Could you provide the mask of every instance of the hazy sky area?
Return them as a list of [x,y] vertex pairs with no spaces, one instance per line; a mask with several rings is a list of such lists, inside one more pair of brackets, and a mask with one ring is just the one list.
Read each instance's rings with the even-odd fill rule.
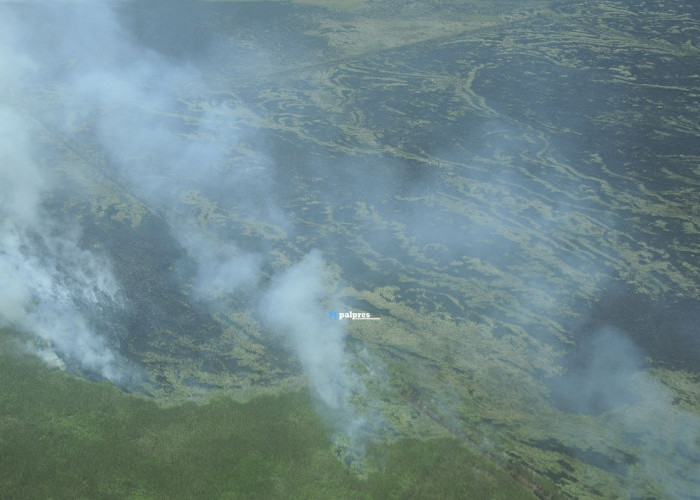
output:
[[[393,24],[383,5],[370,2],[363,12],[275,3],[105,1],[0,3],[0,323],[21,333],[21,347],[50,365],[94,380],[107,380],[128,391],[191,396],[307,386],[324,421],[361,451],[367,441],[420,434],[428,424],[439,428],[433,435],[467,436],[492,454],[514,450],[534,463],[542,450],[553,453],[531,467],[552,478],[564,469],[620,494],[692,499],[700,493],[700,179],[697,99],[698,12],[695,6],[678,6],[659,18],[646,1],[633,27],[585,2],[556,2],[541,14],[525,10],[520,21],[478,10],[484,32],[467,29],[477,12],[451,1],[445,11],[412,2]],[[328,313],[350,310],[382,316],[381,322],[336,321]],[[566,491],[591,493],[594,486],[581,486],[561,473],[557,480]],[[664,42],[654,41],[665,23],[686,27]],[[601,16],[596,20],[573,17],[579,3]],[[556,465],[560,455],[575,460],[575,471]]]

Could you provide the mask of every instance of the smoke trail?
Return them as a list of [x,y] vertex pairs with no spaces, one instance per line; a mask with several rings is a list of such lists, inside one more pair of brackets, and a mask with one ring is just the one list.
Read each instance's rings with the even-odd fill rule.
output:
[[324,302],[328,294],[325,281],[325,264],[319,251],[312,251],[304,259],[275,278],[270,288],[261,301],[261,312],[266,322],[276,329],[284,333],[286,339],[296,352],[303,367],[308,374],[313,390],[326,405],[333,409],[345,409],[349,407],[351,394],[356,385],[356,381],[350,372],[345,347],[345,339],[346,333],[341,322],[329,320],[325,312],[330,308]]
[[294,350],[308,378],[313,394],[325,405],[320,411],[327,416],[336,430],[341,431],[349,438],[353,447],[361,446],[368,429],[379,423],[375,415],[361,414],[353,404],[353,399],[365,392],[365,388],[351,367],[352,356],[346,348],[347,331],[343,322],[330,319],[327,314],[328,309],[333,308],[330,278],[326,265],[319,251],[314,249],[299,262],[275,277],[260,303],[260,313],[265,323],[281,334],[288,346]]
[[[0,322],[31,334],[35,340],[28,347],[50,365],[64,368],[68,364],[117,382],[123,379],[118,357],[104,339],[93,330],[85,316],[90,311],[105,306],[116,307],[118,303],[118,286],[105,259],[78,246],[79,231],[60,225],[42,205],[52,183],[48,174],[34,159],[31,132],[27,118],[11,107],[12,99],[22,81],[22,69],[31,66],[29,58],[18,56],[21,52],[15,49],[6,35],[1,41],[0,54],[15,54],[0,64],[0,73],[5,77],[0,96],[0,248]],[[0,27],[0,32],[10,33],[7,17]],[[27,64],[14,65],[18,59]]]

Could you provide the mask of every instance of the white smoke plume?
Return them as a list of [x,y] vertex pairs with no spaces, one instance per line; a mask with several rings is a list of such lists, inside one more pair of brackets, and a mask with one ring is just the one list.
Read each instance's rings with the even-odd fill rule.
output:
[[329,422],[336,432],[335,438],[338,445],[342,447],[350,445],[352,454],[361,452],[367,438],[383,425],[378,409],[371,406],[360,409],[356,407],[355,400],[366,395],[366,388],[350,364],[359,361],[372,370],[375,360],[365,352],[356,357],[348,350],[346,322],[330,319],[327,311],[338,306],[332,294],[333,284],[326,264],[319,250],[312,250],[302,260],[275,277],[260,302],[259,312],[264,322],[280,335],[284,343],[294,351],[308,379],[313,394],[322,405],[320,412]]
[[[141,45],[120,24],[116,12],[106,4],[81,5],[78,13],[63,9],[57,14],[62,24],[91,39],[94,33],[102,48],[99,52],[79,51],[81,60],[76,69],[62,76],[68,98],[67,106],[72,114],[92,117],[96,140],[119,177],[128,181],[130,190],[154,210],[164,214],[171,227],[171,232],[199,268],[194,285],[202,296],[235,292],[241,285],[257,283],[262,258],[259,254],[241,251],[229,234],[222,235],[217,225],[211,225],[205,230],[198,227],[195,210],[182,201],[190,190],[201,191],[209,198],[237,204],[246,215],[255,215],[285,225],[285,218],[269,199],[263,175],[265,156],[254,151],[242,159],[236,148],[245,134],[241,129],[243,119],[254,120],[250,112],[241,105],[234,108],[215,104],[195,110],[187,110],[184,101],[201,99],[207,87],[202,75],[194,65],[173,62]],[[66,45],[66,51],[78,50],[71,39]]]
[[[123,362],[115,349],[116,339],[107,340],[107,332],[96,332],[94,323],[107,324],[103,309],[113,310],[123,305],[108,259],[80,246],[80,232],[75,223],[54,217],[44,202],[55,187],[66,189],[61,176],[52,177],[52,166],[39,163],[53,146],[42,144],[32,126],[46,122],[70,140],[76,122],[92,122],[99,144],[118,173],[127,179],[147,203],[159,209],[174,205],[180,194],[192,177],[207,175],[204,170],[223,157],[223,141],[210,144],[203,141],[189,141],[161,115],[143,111],[160,106],[165,112],[174,110],[176,97],[169,87],[192,81],[186,69],[169,64],[152,52],[135,44],[120,24],[113,3],[79,2],[31,6],[30,10],[4,11],[0,19],[0,200],[0,278],[2,282],[0,320],[36,337],[32,349],[50,364],[61,367],[74,366],[117,382],[125,380]],[[256,257],[236,262],[221,253],[236,247],[194,240],[191,236],[185,241],[195,260],[203,261],[200,280],[206,288],[233,288],[254,278]],[[50,111],[32,109],[31,114],[25,110],[32,97],[24,89],[57,88],[60,99]],[[237,279],[228,266],[247,266]],[[131,169],[135,158],[141,162],[138,171]]]
[[310,380],[314,393],[331,409],[346,409],[350,407],[350,399],[353,391],[357,389],[357,382],[349,368],[345,344],[346,333],[342,322],[329,319],[327,313],[330,304],[324,303],[328,298],[327,283],[324,283],[325,273],[325,264],[319,252],[314,250],[301,261],[276,277],[261,303],[261,312],[266,322],[277,330],[283,333],[285,338],[295,351]]
[[[0,98],[0,252],[0,322],[30,334],[34,339],[28,347],[52,366],[65,367],[67,363],[117,382],[122,380],[120,360],[103,336],[93,330],[82,314],[88,310],[117,305],[119,289],[106,259],[78,246],[79,231],[60,225],[41,203],[51,187],[50,175],[35,161],[28,118],[12,108],[12,97],[21,81],[21,65],[11,66],[18,58],[15,52],[15,57],[1,60],[6,64],[0,63],[1,72],[6,77]],[[11,53],[7,38],[3,38],[0,53]]]
[[208,231],[186,231],[183,226],[195,227],[195,215],[181,200],[189,189],[225,191],[248,209],[257,202],[256,211],[282,221],[279,211],[250,197],[265,198],[260,189],[260,169],[253,168],[260,155],[245,159],[248,169],[230,167],[232,152],[240,139],[239,123],[247,111],[241,108],[233,109],[216,105],[195,111],[187,110],[183,102],[196,96],[205,86],[198,69],[185,63],[176,63],[137,42],[120,20],[116,2],[75,2],[68,4],[45,4],[11,23],[17,35],[8,52],[16,53],[18,48],[28,53],[36,70],[31,73],[31,82],[60,88],[61,101],[57,108],[44,117],[68,137],[80,133],[73,123],[88,123],[92,131],[87,139],[99,146],[109,165],[121,179],[128,181],[130,191],[138,196],[152,209],[165,214],[174,229],[173,234],[202,269],[196,283],[213,291],[233,291],[242,283],[256,281],[258,257],[251,254],[240,260],[243,254],[229,238],[219,238],[213,228]]

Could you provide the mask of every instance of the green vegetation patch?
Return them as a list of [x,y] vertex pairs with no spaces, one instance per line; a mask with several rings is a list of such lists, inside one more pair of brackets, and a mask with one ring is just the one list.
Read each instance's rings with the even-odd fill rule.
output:
[[364,456],[366,475],[360,476],[336,457],[327,426],[319,419],[305,391],[257,398],[243,404],[222,397],[201,405],[190,403],[163,409],[151,400],[121,392],[111,384],[90,382],[65,373],[45,368],[38,360],[10,352],[5,342],[0,355],[0,489],[3,498],[228,498],[237,497],[294,498],[409,498],[535,498],[526,487],[513,480],[507,473],[452,439],[421,440],[411,439],[387,445],[369,445]]

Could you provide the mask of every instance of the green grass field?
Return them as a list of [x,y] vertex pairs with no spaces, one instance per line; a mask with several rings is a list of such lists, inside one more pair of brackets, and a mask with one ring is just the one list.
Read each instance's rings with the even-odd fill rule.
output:
[[418,440],[407,439],[365,450],[365,475],[352,470],[335,456],[327,427],[317,415],[305,391],[257,398],[242,404],[223,397],[201,405],[190,403],[164,408],[138,396],[126,394],[107,383],[94,383],[44,366],[37,360],[10,352],[5,343],[0,358],[0,498],[440,498],[535,498],[529,489],[514,480],[509,474],[453,439]]

